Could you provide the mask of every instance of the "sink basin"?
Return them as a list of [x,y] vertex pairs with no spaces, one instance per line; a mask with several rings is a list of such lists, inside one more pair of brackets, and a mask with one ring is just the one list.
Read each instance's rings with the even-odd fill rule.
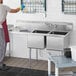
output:
[[32,48],[38,49],[42,49],[45,48],[46,41],[46,37],[44,35],[40,35],[40,33],[45,34],[51,32],[49,31],[39,30],[35,30],[31,33],[39,33],[37,34],[29,34],[28,37],[28,42],[27,47]]
[[41,33],[45,34],[51,32],[49,31],[39,30],[35,30],[31,33]]
[[64,32],[58,31],[52,31],[50,34],[62,35],[65,35],[69,32]]
[[[68,32],[65,32],[65,31],[64,32],[61,32],[61,31],[52,31],[50,34],[53,34],[53,35],[47,35],[47,38],[46,38],[47,40],[46,40],[46,47],[48,50],[58,50],[59,51],[60,50],[61,51],[62,50],[63,52],[64,48],[68,48],[69,47],[69,34],[67,34]],[[56,35],[55,37],[54,35]],[[59,35],[58,37],[57,35]],[[67,34],[67,35],[66,34]]]

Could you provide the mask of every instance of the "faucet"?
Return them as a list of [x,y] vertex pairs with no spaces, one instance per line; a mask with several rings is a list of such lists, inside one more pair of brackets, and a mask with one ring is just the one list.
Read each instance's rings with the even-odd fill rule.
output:
[[52,31],[56,30],[57,28],[57,24],[49,23],[50,22],[45,22],[45,25],[49,27],[48,28]]
[[55,31],[57,29],[57,25],[55,23],[54,28]]

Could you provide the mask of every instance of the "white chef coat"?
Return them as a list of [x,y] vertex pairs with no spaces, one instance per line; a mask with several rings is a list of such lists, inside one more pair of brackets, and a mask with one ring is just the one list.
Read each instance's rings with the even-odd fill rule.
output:
[[7,6],[2,4],[0,4],[0,28],[2,28],[2,25],[1,24],[6,20],[7,12],[11,12],[9,11],[12,9]]

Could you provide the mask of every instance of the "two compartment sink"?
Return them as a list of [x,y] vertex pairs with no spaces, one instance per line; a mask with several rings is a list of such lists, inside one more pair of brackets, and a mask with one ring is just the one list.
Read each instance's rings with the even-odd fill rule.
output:
[[[52,31],[39,30],[35,30],[32,32],[33,34],[29,34],[28,37],[28,46],[29,48],[33,48],[38,49],[36,48],[41,49],[48,47],[46,46],[47,44],[45,43],[49,43],[48,38],[50,36],[46,36],[48,33],[51,37],[51,34],[56,35],[64,35],[65,36],[68,32],[54,31],[50,32]],[[34,33],[35,33],[36,34],[34,34]],[[43,35],[42,36],[42,34],[43,34]],[[49,46],[50,46],[50,45],[49,44]]]
[[31,33],[37,33],[46,34],[50,34],[61,35],[65,35],[69,32],[57,31],[53,31],[49,32],[51,31],[39,30],[35,30]]

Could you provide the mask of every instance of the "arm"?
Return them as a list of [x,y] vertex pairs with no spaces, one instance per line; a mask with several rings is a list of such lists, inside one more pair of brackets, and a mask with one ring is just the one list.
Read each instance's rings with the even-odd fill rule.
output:
[[12,9],[8,12],[12,13],[16,13],[20,11],[20,8],[15,8],[17,9]]

